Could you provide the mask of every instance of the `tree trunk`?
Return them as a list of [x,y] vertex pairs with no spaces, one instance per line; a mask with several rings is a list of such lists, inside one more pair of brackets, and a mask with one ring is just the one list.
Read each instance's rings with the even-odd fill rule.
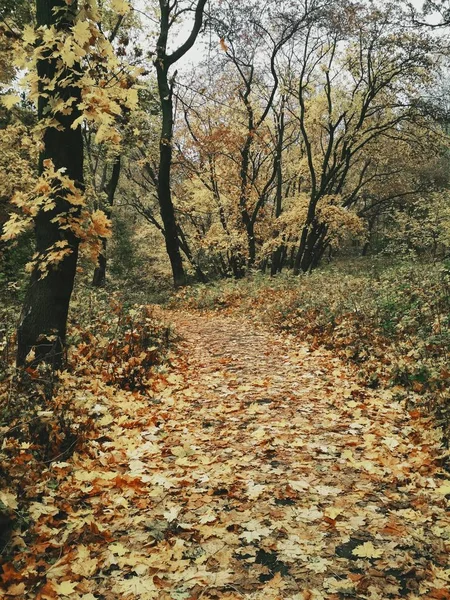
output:
[[[76,270],[79,241],[75,235],[68,230],[61,229],[59,225],[51,220],[67,212],[70,207],[63,191],[54,196],[55,208],[50,211],[40,211],[35,219],[36,252],[44,256],[58,242],[67,242],[71,252],[64,258],[42,278],[38,266],[33,269],[30,283],[26,296],[18,329],[18,343],[17,362],[18,366],[25,365],[30,350],[34,348],[35,356],[32,363],[45,362],[58,369],[62,364],[64,355],[68,311]],[[76,65],[71,69],[57,74],[57,58],[50,58],[50,52],[48,56],[38,61],[37,69],[40,79],[52,82],[56,79],[53,89],[44,84],[40,84],[43,93],[40,97],[38,107],[38,118],[42,120],[46,113],[50,102],[57,97],[64,99],[75,97],[74,108],[69,116],[58,113],[54,115],[59,124],[58,128],[46,128],[43,140],[43,149],[40,156],[39,169],[42,174],[44,160],[51,159],[56,169],[65,168],[65,174],[81,188],[83,184],[83,145],[80,125],[74,131],[71,127],[73,121],[80,115],[76,107],[82,99],[79,87],[64,84],[62,80],[70,74],[75,79],[80,66]],[[77,2],[73,2],[69,7],[64,0],[36,0],[37,26],[56,26],[56,30],[69,30],[73,25],[77,9]],[[54,8],[66,10],[55,13]]]
[[316,268],[319,264],[327,245],[325,241],[327,230],[326,225],[317,223],[314,219],[310,226],[305,226],[302,232],[301,240],[295,261],[294,270],[294,274],[298,275],[301,271],[306,273]]
[[179,239],[180,248],[184,253],[186,257],[194,269],[198,280],[203,283],[207,283],[208,279],[204,273],[199,265],[194,258],[191,251],[187,240],[181,227],[178,224],[177,228]]
[[[283,94],[280,113],[277,117],[277,143],[275,152],[276,182],[276,189],[275,218],[277,219],[282,215],[283,183],[282,162],[283,154],[284,132],[284,113],[285,97]],[[282,244],[272,253],[271,264],[271,276],[274,276],[277,272],[281,271],[281,260],[284,244]],[[274,237],[277,238],[280,232],[278,230],[274,232]]]
[[162,109],[162,125],[159,149],[160,155],[158,178],[158,198],[161,216],[164,226],[166,248],[171,265],[174,283],[176,287],[183,286],[187,283],[181,256],[175,212],[171,195],[171,183],[170,179],[172,160],[173,118],[173,110],[172,91],[168,81],[167,69],[156,62],[159,95]]
[[159,168],[157,182],[160,213],[164,226],[166,247],[173,273],[174,285],[178,287],[187,284],[180,251],[180,244],[174,208],[171,195],[171,183],[170,179],[172,162],[172,151],[174,119],[173,114],[173,83],[169,85],[168,74],[169,68],[185,55],[195,42],[201,27],[206,0],[198,0],[194,12],[194,22],[190,33],[186,40],[175,50],[171,54],[167,54],[169,30],[175,21],[177,9],[177,1],[171,3],[167,0],[159,0],[160,14],[160,29],[156,47],[156,58],[154,62],[157,73],[157,81],[162,117],[161,135],[159,148],[160,154]]
[[301,236],[300,241],[299,247],[294,261],[293,266],[294,275],[298,275],[300,272],[301,264],[305,249],[306,242],[308,234],[308,228],[306,224],[303,228]]
[[284,247],[283,246],[279,246],[272,254],[271,259],[271,276],[273,276],[280,272],[281,272],[281,268],[282,266],[281,262],[283,254]]
[[[101,207],[108,218],[111,218],[115,195],[120,177],[121,165],[121,160],[120,156],[117,156],[114,162],[110,180],[109,181],[104,190],[107,195],[107,202]],[[96,287],[101,287],[105,285],[106,279],[107,255],[107,238],[101,238],[102,250],[98,258],[98,263],[94,271],[92,285]]]
[[[210,180],[214,198],[218,207],[219,217],[222,227],[228,238],[231,237],[224,208],[221,199],[218,186],[214,163],[212,157],[209,157],[209,164]],[[238,257],[235,256],[233,248],[227,252],[228,269],[225,267],[222,272],[226,273],[230,270],[235,278],[238,279],[244,275],[244,267]]]
[[92,281],[92,286],[97,287],[103,287],[106,282],[106,275],[107,259],[106,255],[107,247],[107,242],[106,238],[101,238],[102,248],[101,252],[98,257],[97,261],[97,265],[94,270]]

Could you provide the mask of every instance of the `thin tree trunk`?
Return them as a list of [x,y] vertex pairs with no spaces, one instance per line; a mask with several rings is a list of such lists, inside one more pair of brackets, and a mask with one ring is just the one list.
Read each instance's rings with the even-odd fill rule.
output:
[[302,232],[302,236],[298,252],[295,260],[294,273],[298,275],[301,271],[306,273],[312,270],[318,266],[322,257],[327,244],[325,244],[325,240],[327,229],[325,224],[319,224],[314,220],[312,224],[309,227],[305,226]]
[[[106,204],[103,205],[102,208],[108,218],[111,218],[115,195],[120,177],[121,165],[121,160],[120,156],[117,156],[114,162],[110,179],[104,190],[107,195],[107,199]],[[98,263],[94,271],[92,283],[93,286],[98,287],[104,286],[106,281],[107,253],[107,238],[101,238],[102,250],[98,258]]]
[[195,270],[196,276],[199,281],[205,284],[208,280],[206,276],[203,272],[199,265],[194,258],[191,251],[187,240],[182,228],[178,225],[178,232],[179,238],[180,248],[184,253],[186,257]]
[[168,81],[167,69],[156,62],[158,87],[162,110],[162,127],[159,147],[160,155],[158,178],[158,198],[161,217],[164,225],[166,249],[170,260],[175,287],[186,285],[186,278],[182,261],[175,213],[171,193],[171,177],[173,126],[173,110],[172,91]]
[[297,253],[295,256],[294,264],[293,265],[294,275],[298,275],[300,272],[301,264],[305,250],[305,247],[308,234],[308,228],[306,224],[303,228]]
[[[283,196],[282,191],[283,182],[282,171],[283,146],[284,140],[284,113],[285,97],[283,94],[282,98],[281,109],[276,121],[277,131],[277,140],[275,160],[276,172],[276,191],[275,218],[278,219],[282,213],[282,200]],[[271,266],[271,276],[275,275],[280,269],[280,262],[282,254],[283,245],[281,245],[272,253]],[[278,230],[274,232],[274,237],[277,238],[280,232]]]

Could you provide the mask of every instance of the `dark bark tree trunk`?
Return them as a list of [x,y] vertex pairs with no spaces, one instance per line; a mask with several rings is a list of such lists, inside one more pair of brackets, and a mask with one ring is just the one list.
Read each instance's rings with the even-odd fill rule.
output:
[[278,272],[282,273],[281,272],[285,265],[287,257],[288,252],[288,248],[285,244],[281,249],[281,254],[279,264]]
[[242,222],[245,228],[247,239],[248,255],[247,264],[249,268],[253,266],[256,256],[256,247],[254,235],[254,226],[247,207],[249,191],[249,174],[250,152],[253,140],[253,114],[252,109],[247,106],[249,113],[249,117],[248,132],[246,142],[241,152],[241,163],[240,176],[241,180],[240,199],[239,198]]
[[190,34],[186,41],[171,54],[167,54],[168,37],[170,28],[174,21],[172,15],[178,11],[178,1],[159,0],[160,10],[160,29],[157,44],[155,65],[157,73],[157,80],[160,103],[162,113],[161,132],[159,148],[159,168],[157,180],[157,191],[161,217],[164,225],[166,249],[170,260],[175,288],[186,284],[186,277],[181,256],[178,229],[171,192],[171,174],[174,119],[173,114],[173,79],[170,83],[168,72],[171,66],[177,62],[193,45],[201,28],[206,0],[198,0],[195,11],[194,23]]
[[303,229],[299,248],[295,259],[294,274],[298,275],[301,271],[306,273],[317,267],[324,252],[328,244],[325,241],[327,230],[326,224],[318,223],[314,218],[311,224]]
[[[284,115],[285,97],[283,94],[282,99],[281,109],[277,119],[277,141],[275,159],[276,179],[275,218],[278,219],[282,213],[282,200],[283,196],[282,192],[283,185],[282,162],[283,154],[284,132],[285,127],[284,122]],[[271,262],[271,275],[273,276],[281,270],[281,259],[283,251],[283,243],[272,253]],[[279,235],[279,231],[275,231],[274,235],[275,239]]]
[[186,279],[180,251],[180,245],[174,207],[171,194],[171,179],[173,124],[173,111],[172,88],[168,80],[168,69],[158,61],[156,64],[159,94],[162,110],[162,125],[159,149],[160,155],[158,178],[158,196],[161,218],[164,225],[166,249],[171,265],[175,287],[186,285]]
[[186,257],[194,269],[196,274],[196,278],[203,283],[207,283],[208,279],[202,270],[200,266],[194,258],[185,235],[182,228],[178,225],[178,231],[180,248],[184,253]]
[[[65,241],[72,252],[64,258],[42,278],[38,265],[34,267],[26,296],[18,329],[18,343],[17,362],[18,366],[26,365],[28,352],[34,348],[35,356],[33,363],[46,362],[58,369],[63,363],[68,311],[76,270],[79,241],[70,230],[61,229],[57,222],[51,222],[59,216],[66,214],[70,207],[63,190],[54,196],[55,206],[51,211],[40,211],[35,219],[36,253],[45,256],[57,242]],[[47,128],[44,135],[42,152],[40,157],[39,168],[41,174],[44,168],[44,161],[49,159],[53,162],[56,169],[65,168],[65,174],[82,189],[83,183],[83,145],[80,125],[75,130],[70,127],[79,114],[76,106],[81,100],[80,89],[76,86],[77,72],[80,66],[75,65],[72,69],[57,73],[57,58],[50,58],[50,52],[48,56],[38,61],[37,70],[41,80],[56,81],[53,90],[41,83],[41,91],[47,93],[40,96],[38,107],[38,117],[42,120],[47,111],[50,101],[56,97],[64,99],[75,97],[74,108],[69,116],[58,113],[54,115],[59,124],[58,128]],[[57,30],[71,30],[77,10],[77,2],[73,2],[69,7],[64,0],[36,0],[37,26],[55,26]],[[67,86],[63,83],[63,79],[70,75],[76,84]],[[53,9],[61,9],[56,14]]]
[[308,228],[305,224],[301,234],[299,247],[297,253],[294,252],[292,256],[294,256],[293,267],[294,274],[297,275],[300,273],[300,268],[302,259],[305,249],[306,242],[308,234]]
[[283,254],[283,246],[279,246],[272,254],[271,261],[271,276],[275,275],[281,271],[281,261]]
[[[117,156],[113,165],[111,176],[104,190],[107,196],[106,203],[101,207],[108,218],[111,218],[115,195],[120,177],[121,165],[121,161],[120,156]],[[96,287],[101,287],[105,285],[106,279],[107,255],[107,238],[101,238],[102,250],[98,258],[98,263],[94,271],[92,285]]]

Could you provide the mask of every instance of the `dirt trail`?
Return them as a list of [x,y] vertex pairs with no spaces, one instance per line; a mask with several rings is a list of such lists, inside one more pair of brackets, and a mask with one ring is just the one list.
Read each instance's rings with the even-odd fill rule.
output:
[[[183,422],[189,426],[189,443],[214,460],[202,488],[209,498],[207,514],[215,516],[204,539],[225,543],[220,555],[203,562],[224,579],[222,588],[216,582],[213,597],[296,598],[386,598],[408,597],[450,598],[450,574],[448,560],[450,524],[445,493],[450,491],[433,459],[438,438],[426,422],[414,421],[402,405],[394,401],[390,391],[373,391],[357,386],[340,361],[323,349],[312,352],[293,338],[257,329],[250,321],[211,315],[172,315],[178,331],[183,335],[188,367],[186,377],[196,401],[187,404]],[[235,590],[226,596],[227,583]]]
[[450,488],[447,474],[438,467],[438,435],[424,422],[395,402],[390,391],[364,389],[355,383],[340,361],[324,350],[312,351],[291,338],[256,328],[250,321],[213,314],[172,313],[165,313],[183,339],[172,369],[152,380],[147,396],[115,391],[105,385],[95,390],[100,434],[88,452],[56,467],[61,476],[53,504],[35,508],[41,512],[41,552],[50,537],[61,555],[46,575],[45,594],[26,598],[84,600],[148,599],[169,600],[246,599],[337,600],[347,598],[382,600],[401,598],[448,599],[450,534],[448,507]]

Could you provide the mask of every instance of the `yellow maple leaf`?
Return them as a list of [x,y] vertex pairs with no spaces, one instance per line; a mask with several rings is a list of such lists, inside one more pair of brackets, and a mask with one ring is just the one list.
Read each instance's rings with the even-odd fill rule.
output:
[[31,219],[27,219],[20,216],[16,214],[13,214],[8,221],[4,224],[3,229],[3,234],[0,239],[5,241],[14,239],[23,232],[24,232],[31,223]]
[[138,91],[136,88],[131,88],[126,91],[125,99],[128,108],[132,110],[136,108],[137,108],[139,100]]
[[90,24],[86,21],[78,21],[72,29],[72,34],[76,42],[79,46],[83,47],[88,44],[91,37]]
[[115,11],[118,15],[125,15],[130,9],[130,5],[128,1],[126,0],[110,0],[110,4],[111,10]]
[[1,96],[1,103],[9,110],[16,104],[20,102],[20,97],[16,94],[6,94]]
[[4,492],[0,491],[0,500],[4,505],[5,506],[14,510],[18,509],[18,505],[16,495],[9,492]]
[[111,236],[111,221],[107,217],[105,213],[101,210],[97,210],[92,213],[91,217],[93,226],[95,232],[98,236],[103,238]]
[[436,489],[436,492],[443,495],[447,495],[450,494],[450,480],[448,481],[447,481],[442,485],[440,487]]
[[343,508],[336,507],[330,506],[332,507],[327,507],[324,512],[324,515],[332,519],[336,519],[337,517],[338,516],[342,514],[343,510]]
[[98,129],[95,138],[95,142],[98,144],[102,143],[102,142],[110,140],[113,132],[113,129],[107,125],[103,124],[101,124]]
[[63,595],[68,596],[74,593],[76,585],[77,586],[77,582],[64,581],[60,583],[61,584],[55,583],[53,584],[56,592],[59,594]]
[[129,550],[119,542],[115,542],[115,543],[109,545],[108,548],[112,553],[120,557],[125,555]]
[[73,43],[71,38],[67,38],[64,43],[60,51],[60,56],[62,60],[67,67],[72,68],[77,60],[79,55]]
[[364,542],[363,544],[356,547],[352,552],[352,554],[361,558],[377,558],[381,557],[383,553],[383,549],[378,549],[373,546],[372,542]]
[[23,30],[22,37],[23,42],[28,45],[34,45],[34,44],[36,40],[36,35],[35,31],[33,27],[29,25],[26,25]]
[[124,594],[128,595],[132,594],[135,596],[144,600],[148,600],[159,597],[159,591],[156,587],[151,577],[131,577],[130,579],[124,580],[120,580],[114,585],[113,591],[120,594],[119,598]]

